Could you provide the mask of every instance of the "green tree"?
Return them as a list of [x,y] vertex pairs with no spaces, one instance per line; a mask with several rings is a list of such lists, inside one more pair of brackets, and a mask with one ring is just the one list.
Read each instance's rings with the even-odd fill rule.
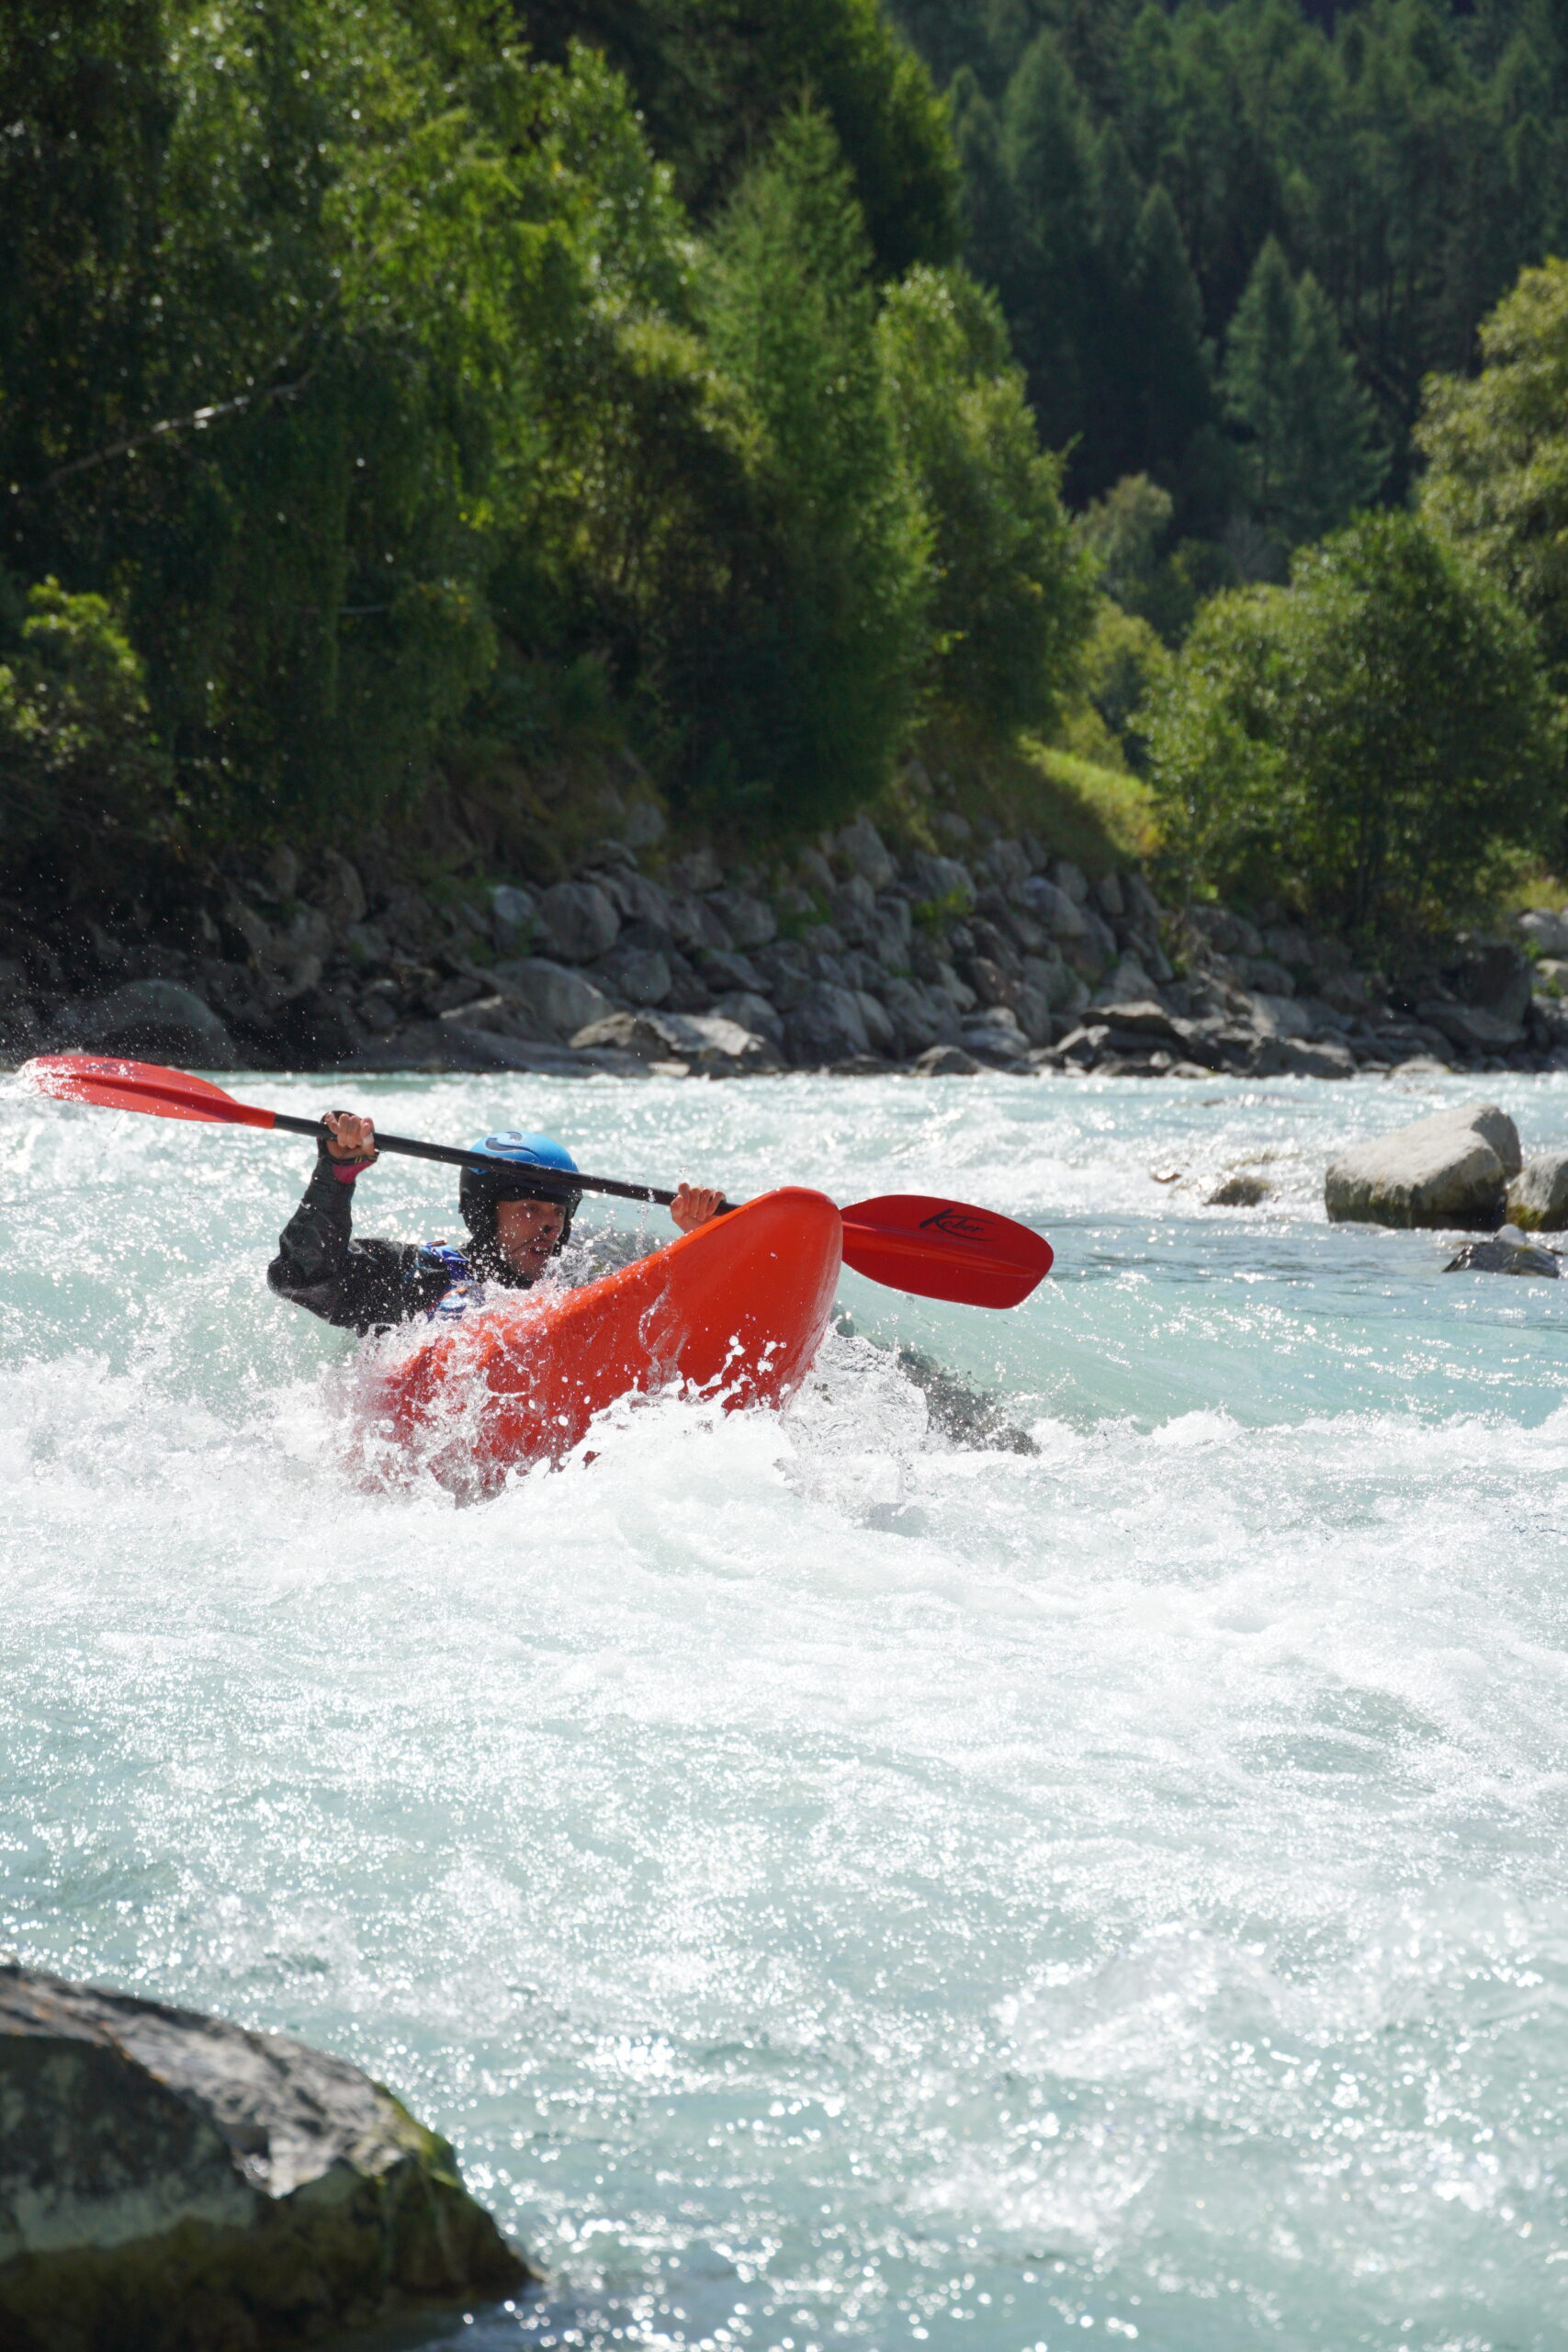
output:
[[1328,303],[1309,272],[1296,285],[1278,240],[1268,239],[1231,324],[1223,380],[1232,417],[1246,431],[1247,486],[1253,513],[1285,549],[1335,528],[1375,494],[1387,467],[1374,443],[1372,410],[1340,345]]
[[[75,241],[68,288],[39,266],[16,280],[0,356],[7,396],[0,433],[10,497],[6,556],[22,578],[54,570],[77,587],[111,588],[146,668],[157,732],[173,753],[196,827],[332,824],[423,788],[435,742],[491,659],[475,504],[520,419],[510,345],[521,318],[551,318],[546,232],[527,221],[520,184],[536,166],[536,198],[551,179],[540,79],[491,43],[458,0],[412,23],[390,0],[337,12],[310,0],[241,0],[236,7],[132,17],[145,54],[118,75],[129,119],[117,139],[94,140],[96,231]],[[0,156],[0,216],[29,241],[81,177],[82,126],[62,127],[61,94],[21,78],[26,51],[8,48],[3,62],[24,133]],[[86,11],[53,47],[65,100],[99,90],[122,30]],[[56,396],[76,376],[88,396]]]
[[1217,597],[1201,613],[1150,727],[1151,777],[1165,811],[1168,838],[1190,883],[1255,892],[1292,888],[1317,918],[1361,933],[1404,936],[1447,922],[1484,899],[1504,853],[1545,842],[1559,809],[1562,739],[1528,622],[1503,593],[1416,516],[1370,515],[1296,558],[1289,588],[1258,587]]
[[998,302],[962,271],[919,269],[888,295],[877,330],[907,460],[932,529],[932,695],[947,709],[1000,729],[1047,724],[1069,685],[1092,612],[1088,567],[1074,548],[1060,497],[1061,461],[1042,452]]
[[806,106],[784,119],[768,153],[746,177],[716,232],[701,288],[701,309],[714,361],[740,391],[756,424],[751,469],[756,519],[729,562],[724,602],[704,630],[668,649],[666,706],[694,717],[681,789],[710,816],[728,805],[749,806],[797,834],[828,821],[877,792],[909,722],[926,646],[930,532],[903,460],[877,343],[870,251],[852,184],[825,116]]
[[1172,495],[1145,474],[1123,476],[1101,499],[1094,501],[1075,523],[1075,534],[1105,593],[1128,610],[1139,610],[1156,571],[1160,548],[1173,520],[1175,506]]
[[1473,380],[1438,376],[1429,380],[1417,441],[1429,464],[1422,488],[1422,510],[1461,545],[1515,597],[1535,623],[1559,694],[1568,692],[1568,262],[1554,259],[1523,273],[1517,286],[1484,322],[1481,332],[1482,369]]

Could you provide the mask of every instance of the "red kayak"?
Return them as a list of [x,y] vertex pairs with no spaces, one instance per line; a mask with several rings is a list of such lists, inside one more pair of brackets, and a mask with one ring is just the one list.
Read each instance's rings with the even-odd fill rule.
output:
[[470,1485],[493,1486],[509,1467],[564,1455],[581,1440],[596,1414],[623,1396],[673,1387],[719,1401],[727,1410],[781,1403],[800,1385],[820,1343],[836,1291],[842,1250],[839,1208],[818,1191],[788,1187],[761,1195],[625,1269],[574,1292],[513,1297],[442,1325],[379,1375],[377,1423],[402,1452]]

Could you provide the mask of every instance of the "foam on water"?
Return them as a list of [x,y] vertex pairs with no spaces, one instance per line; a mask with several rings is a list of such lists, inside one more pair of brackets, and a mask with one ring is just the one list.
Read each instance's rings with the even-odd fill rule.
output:
[[[669,1398],[613,1416],[581,1457],[466,1510],[433,1482],[368,1492],[344,1464],[353,1346],[266,1295],[261,1272],[302,1170],[299,1146],[4,1098],[0,1146],[13,1236],[0,1294],[0,1459],[7,1487],[0,1730],[0,1942],[30,1962],[304,2034],[364,2064],[457,2143],[470,2180],[548,2268],[548,2293],[522,2311],[423,2323],[407,2344],[1056,2347],[1097,2331],[1181,2352],[1258,2346],[1555,2348],[1568,2343],[1563,2006],[1568,1988],[1567,1285],[1443,1276],[1440,1238],[1327,1229],[1318,1190],[1331,1151],[1470,1089],[978,1081],[562,1084],[440,1079],[366,1087],[388,1126],[457,1138],[500,1118],[565,1133],[584,1165],[655,1179],[710,1175],[735,1193],[806,1177],[844,1200],[908,1184],[987,1201],[1051,1231],[1058,1272],[1021,1314],[988,1317],[844,1283],[860,1338],[836,1339],[791,1415],[728,1417]],[[1031,1455],[955,1442],[880,1343],[900,1337],[998,1392]],[[453,1228],[441,1172],[384,1162],[359,1192],[367,1226],[417,1237]],[[1529,1148],[1568,1129],[1562,1080],[1506,1080]],[[1214,1181],[1261,1154],[1276,1194],[1258,1210],[1203,1210]],[[312,1111],[321,1089],[258,1079],[236,1091]]]

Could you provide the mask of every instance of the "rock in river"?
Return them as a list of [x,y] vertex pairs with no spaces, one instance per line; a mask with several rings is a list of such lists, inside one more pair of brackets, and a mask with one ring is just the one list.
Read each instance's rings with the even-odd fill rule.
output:
[[1445,1110],[1351,1150],[1331,1165],[1325,1176],[1325,1203],[1329,1219],[1374,1222],[1392,1227],[1495,1228],[1504,1219],[1506,1182],[1520,1172],[1520,1149],[1515,1123],[1496,1105],[1479,1103]]
[[1543,1246],[1498,1238],[1465,1244],[1443,1270],[1450,1272],[1469,1271],[1498,1272],[1517,1276],[1535,1276],[1552,1279],[1561,1278],[1561,1267],[1555,1253]]
[[1512,1180],[1507,1193],[1507,1215],[1511,1223],[1526,1230],[1561,1230],[1568,1226],[1568,1154],[1555,1152],[1533,1157]]
[[254,2032],[207,2016],[7,1966],[0,1967],[0,2343],[17,2352],[259,2352],[367,2320],[414,2298],[515,2290],[536,2275],[462,2186],[451,2148],[355,2066],[283,2036]]

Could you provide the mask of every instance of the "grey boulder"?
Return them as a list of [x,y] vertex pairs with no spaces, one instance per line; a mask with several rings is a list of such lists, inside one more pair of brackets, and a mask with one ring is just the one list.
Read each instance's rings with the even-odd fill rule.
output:
[[319,896],[321,910],[335,932],[344,930],[364,921],[368,908],[363,881],[357,868],[342,854],[328,848],[319,853],[318,863],[321,878]]
[[915,1057],[944,1044],[959,1051],[960,1021],[947,999],[919,981],[899,977],[887,981],[883,1000],[894,1031],[897,1050]]
[[239,1066],[234,1046],[223,1023],[200,996],[178,983],[163,979],[132,980],[95,1001],[76,1003],[62,1024],[68,1043],[94,1051],[230,1069]]
[[1417,1009],[1417,1018],[1451,1043],[1468,1050],[1484,1053],[1512,1049],[1525,1041],[1522,1019],[1513,1019],[1485,1008],[1433,1001],[1423,1002]]
[[1029,1040],[1011,1007],[996,1004],[967,1019],[963,1029],[963,1044],[971,1055],[995,1068],[1014,1069],[1023,1064],[1029,1049]]
[[598,886],[612,901],[624,922],[644,922],[667,934],[671,931],[671,901],[670,893],[659,884],[632,868],[624,867],[604,871],[598,878]]
[[887,1010],[876,995],[864,988],[852,990],[859,1009],[872,1053],[875,1055],[891,1055],[896,1049],[897,1043],[895,1024]]
[[784,1023],[779,1012],[767,998],[754,991],[741,990],[716,1000],[710,1010],[713,1016],[732,1022],[744,1030],[765,1038],[781,1052],[784,1042]]
[[886,888],[897,877],[897,865],[870,818],[863,814],[842,828],[837,838],[836,850],[874,890]]
[[1481,1103],[1445,1110],[1351,1150],[1331,1165],[1325,1175],[1325,1205],[1330,1221],[1368,1221],[1392,1227],[1495,1228],[1503,1220],[1506,1183],[1521,1170],[1519,1144],[1514,1122],[1496,1105]]
[[583,975],[548,958],[528,957],[495,965],[491,976],[511,1017],[506,1026],[521,1026],[522,1034],[558,1043],[569,1042],[578,1029],[608,1014],[612,1008],[610,1000]]
[[709,895],[707,904],[727,930],[736,948],[744,951],[765,946],[776,937],[777,924],[773,909],[755,895],[735,888],[722,888]]
[[1560,910],[1537,910],[1518,917],[1518,927],[1541,956],[1552,958],[1568,956],[1568,906]]
[[905,876],[918,901],[965,912],[975,904],[976,889],[971,871],[959,860],[918,852],[906,860]]
[[1306,1040],[1288,1037],[1269,1041],[1271,1060],[1277,1065],[1278,1074],[1329,1079],[1349,1079],[1357,1073],[1354,1058],[1347,1046],[1333,1039]]
[[1020,889],[1020,900],[1055,938],[1077,940],[1086,935],[1087,926],[1079,905],[1062,888],[1043,876],[1029,877]]
[[664,954],[658,949],[621,944],[595,967],[595,978],[603,981],[607,991],[631,1004],[660,1005],[670,996],[672,983],[671,966]]
[[915,1073],[922,1077],[965,1076],[978,1074],[983,1065],[961,1046],[948,1043],[941,1043],[931,1046],[917,1057],[913,1066]]
[[786,1017],[786,1036],[791,1059],[796,1066],[819,1067],[870,1054],[872,1049],[857,992],[845,987],[823,981],[811,988]]
[[1555,1153],[1536,1156],[1525,1164],[1508,1186],[1506,1213],[1510,1223],[1525,1230],[1561,1230],[1568,1227],[1568,1154]]
[[1124,1001],[1147,1001],[1152,997],[1155,986],[1153,978],[1135,954],[1125,950],[1091,996],[1090,1003],[1097,1011]]
[[777,1069],[780,1057],[770,1040],[720,1015],[689,1015],[644,1010],[609,1013],[581,1029],[570,1041],[579,1051],[611,1049],[632,1054],[646,1063],[676,1063],[711,1076],[744,1075]]
[[0,1968],[0,2339],[11,2352],[177,2352],[288,2343],[368,2320],[418,2298],[516,2290],[536,2275],[463,2187],[450,2147],[355,2066],[284,2036],[254,2032],[204,2015],[8,1966]]
[[1272,1196],[1274,1189],[1265,1179],[1254,1173],[1243,1171],[1232,1175],[1223,1181],[1204,1197],[1203,1205],[1213,1207],[1250,1207],[1259,1205]]
[[1154,1045],[1179,1046],[1185,1042],[1185,1026],[1151,995],[1134,998],[1097,997],[1094,1001],[1095,1016],[1111,1028],[1147,1038]]
[[534,891],[520,886],[502,884],[491,888],[490,897],[492,932],[497,948],[514,954],[518,948],[526,944],[534,929],[539,900]]
[[539,901],[536,919],[536,942],[548,958],[567,964],[589,964],[610,950],[619,933],[620,918],[609,896],[595,882],[560,882],[545,892]]

